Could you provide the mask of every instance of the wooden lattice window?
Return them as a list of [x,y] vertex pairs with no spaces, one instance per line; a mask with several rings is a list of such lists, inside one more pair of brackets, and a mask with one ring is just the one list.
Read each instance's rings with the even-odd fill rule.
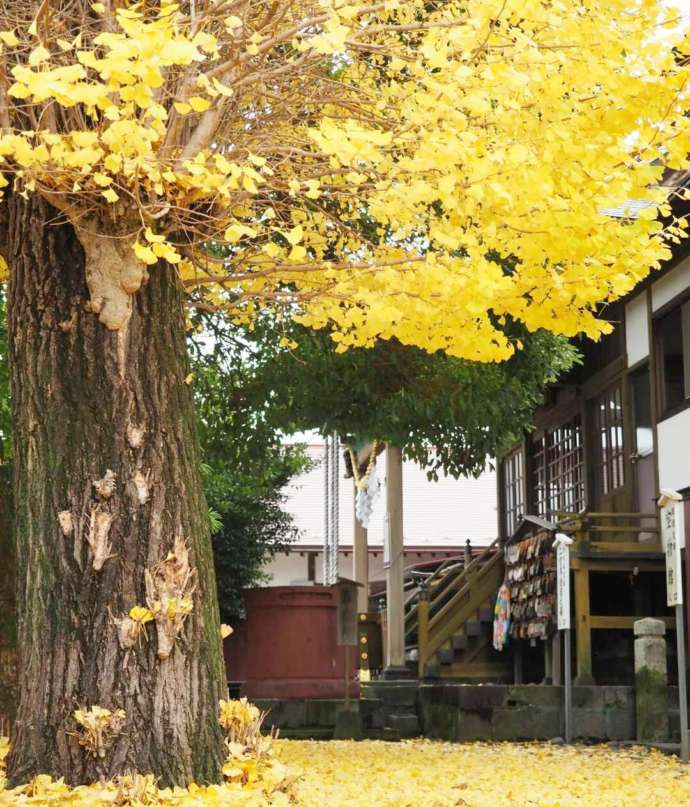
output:
[[584,471],[582,430],[580,417],[576,416],[571,421],[548,431],[532,442],[532,464],[533,502],[537,516],[548,517],[557,512],[577,512],[585,507]]
[[504,474],[504,510],[507,535],[512,535],[525,512],[524,503],[524,457],[522,447],[518,447],[506,457],[503,464]]
[[624,440],[623,441],[624,419],[621,385],[617,384],[608,389],[593,402],[593,409],[596,439],[597,460],[595,468],[595,479],[597,491],[604,495],[623,486],[625,481]]

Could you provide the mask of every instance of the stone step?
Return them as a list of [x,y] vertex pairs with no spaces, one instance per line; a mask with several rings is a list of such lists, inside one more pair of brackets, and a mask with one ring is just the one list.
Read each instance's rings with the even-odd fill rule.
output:
[[481,628],[479,620],[470,620],[465,623],[464,629],[467,637],[475,637],[481,635]]
[[488,623],[493,622],[493,610],[489,607],[481,607],[478,612],[479,621],[483,623]]
[[440,649],[437,653],[437,659],[440,664],[444,665],[453,663],[455,659],[455,652],[453,648],[444,647]]
[[333,739],[334,727],[327,728],[321,727],[303,727],[301,728],[284,728],[279,730],[279,737],[286,739],[313,740],[329,740]]
[[467,648],[468,643],[467,636],[463,634],[457,634],[453,636],[451,641],[453,649],[457,651],[461,651]]
[[502,683],[512,681],[512,665],[493,662],[480,661],[476,662],[465,662],[459,661],[444,668],[443,677],[465,682]]
[[420,732],[419,720],[416,714],[410,713],[403,713],[401,714],[391,714],[387,716],[385,720],[386,724],[385,729],[389,728],[396,732],[399,738],[404,738],[418,736]]

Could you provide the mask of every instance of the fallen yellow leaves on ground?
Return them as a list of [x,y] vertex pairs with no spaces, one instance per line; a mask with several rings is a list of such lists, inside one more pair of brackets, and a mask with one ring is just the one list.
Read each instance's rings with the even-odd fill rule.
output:
[[276,743],[278,756],[294,774],[301,773],[295,787],[297,802],[301,807],[488,807],[676,807],[690,804],[690,771],[675,758],[639,749],[614,750],[606,747],[565,747],[548,744],[455,744],[425,741],[394,743],[373,741],[357,743],[341,741],[319,742],[282,740]]
[[[524,744],[456,744],[419,740],[396,743],[377,741],[304,741],[282,740],[274,742],[277,759],[254,776],[233,779],[220,786],[158,789],[152,777],[135,774],[88,787],[71,788],[44,775],[22,788],[0,793],[0,807],[96,807],[101,804],[116,807],[356,807],[570,807],[680,807],[690,804],[690,770],[673,757],[638,748],[622,750],[605,747],[565,747],[542,743]],[[6,740],[0,749],[0,758],[7,752]]]

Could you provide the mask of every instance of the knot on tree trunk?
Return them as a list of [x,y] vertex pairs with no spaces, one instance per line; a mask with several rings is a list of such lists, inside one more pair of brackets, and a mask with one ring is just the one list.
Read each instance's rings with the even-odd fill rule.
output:
[[100,320],[109,330],[118,331],[125,330],[132,315],[132,297],[148,279],[148,274],[145,264],[137,259],[132,249],[130,239],[115,237],[106,237],[98,233],[97,227],[90,228],[88,222],[81,224],[75,228],[85,254],[85,268],[86,280],[90,294],[90,310],[97,314]]

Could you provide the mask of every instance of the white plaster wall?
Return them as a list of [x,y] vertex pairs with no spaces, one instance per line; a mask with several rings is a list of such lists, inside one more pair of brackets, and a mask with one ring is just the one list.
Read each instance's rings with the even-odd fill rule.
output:
[[[293,545],[289,551],[279,553],[269,562],[264,565],[263,569],[271,578],[265,585],[271,586],[294,585],[309,585],[307,551],[301,558],[299,545]],[[449,555],[453,556],[461,553],[458,548],[449,547],[447,551],[445,549],[434,552],[423,552],[410,549],[405,551],[405,568],[438,558],[442,559]],[[383,580],[385,576],[382,547],[369,552],[369,578],[371,582]],[[339,553],[338,568],[338,575],[352,579],[353,575],[353,560],[352,551],[341,549]],[[323,580],[323,554],[317,551],[315,562],[315,584],[321,584]]]
[[673,269],[657,281],[652,284],[652,306],[653,310],[657,310],[687,289],[690,285],[690,258],[686,258]]
[[659,475],[660,489],[679,490],[690,486],[690,408],[664,420],[658,424],[658,445]]
[[268,563],[264,564],[262,571],[269,575],[271,579],[266,585],[308,585],[308,561],[306,553],[302,556],[296,552],[285,553],[281,552],[274,556]]
[[[406,544],[420,545],[431,544],[463,545],[468,538],[475,545],[488,545],[497,535],[497,501],[495,472],[487,470],[479,479],[455,479],[441,477],[438,482],[430,482],[423,470],[413,463],[405,462],[403,468],[404,538]],[[297,525],[302,532],[300,540],[305,543],[322,543],[324,528],[324,472],[321,463],[324,445],[312,444],[308,448],[310,455],[320,463],[316,468],[292,481],[286,488],[287,500],[284,506],[293,516]],[[353,540],[353,481],[342,479],[343,467],[341,462],[340,470],[339,523],[341,545],[351,545]],[[385,490],[382,486],[370,523],[368,536],[370,545],[382,545],[385,504]],[[385,453],[378,457],[379,478],[384,482],[385,468]]]
[[628,366],[631,366],[645,358],[649,355],[649,344],[647,298],[644,292],[634,298],[626,305],[625,318],[625,331]]

